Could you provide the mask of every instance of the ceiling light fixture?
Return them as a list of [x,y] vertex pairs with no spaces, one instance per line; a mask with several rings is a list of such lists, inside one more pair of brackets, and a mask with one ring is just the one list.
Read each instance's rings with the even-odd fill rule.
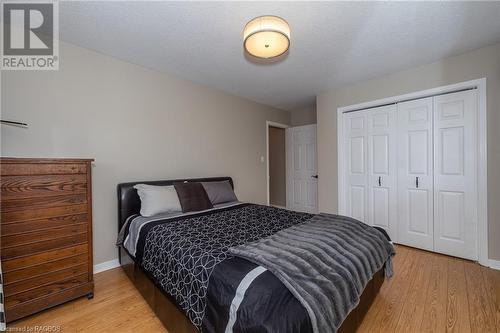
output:
[[290,43],[290,28],[287,22],[282,18],[275,16],[260,16],[247,23],[243,31],[244,43],[244,47],[247,52],[255,57],[268,59],[282,55],[289,49]]

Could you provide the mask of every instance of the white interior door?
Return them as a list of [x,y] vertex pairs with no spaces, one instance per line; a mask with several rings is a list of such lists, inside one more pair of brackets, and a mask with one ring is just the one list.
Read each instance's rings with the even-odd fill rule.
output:
[[393,240],[397,233],[397,170],[396,147],[396,105],[390,105],[371,109],[366,112],[368,141],[368,224],[380,227],[386,230]]
[[368,155],[367,151],[368,147],[368,130],[367,111],[358,111],[344,114],[343,118],[344,124],[344,169],[346,173],[344,178],[346,193],[346,215],[366,223],[370,224],[368,216],[368,162],[367,164]]
[[318,184],[317,163],[316,125],[308,125],[304,126],[286,128],[287,148],[287,167],[288,171],[287,192],[287,208],[294,210],[314,213],[318,212],[317,197]]
[[398,242],[404,244],[429,250],[434,250],[433,239],[433,124],[433,97],[398,103],[398,205]]
[[477,259],[477,172],[476,168],[477,154],[477,90],[468,91],[460,92],[434,97],[434,140],[435,144],[434,155],[434,237],[435,251],[470,259]]

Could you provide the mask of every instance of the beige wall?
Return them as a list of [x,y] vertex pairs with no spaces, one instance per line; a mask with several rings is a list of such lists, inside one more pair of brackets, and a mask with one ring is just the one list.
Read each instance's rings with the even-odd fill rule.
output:
[[270,204],[286,207],[286,164],[285,141],[285,128],[269,127],[269,156],[270,196]]
[[403,71],[377,79],[362,82],[349,87],[328,91],[317,96],[318,136],[318,165],[321,182],[319,182],[319,209],[323,212],[337,212],[337,142],[336,131],[337,121],[336,113],[338,107],[350,105],[451,84],[484,77],[487,78],[488,159],[488,186],[489,252],[490,258],[500,260],[500,162],[500,43],[464,54],[452,57],[427,65]]
[[305,125],[316,124],[317,120],[316,111],[316,105],[314,105],[301,109],[292,111],[291,114],[291,118],[290,122],[291,126],[300,126]]
[[262,203],[266,201],[266,166],[259,158],[266,155],[266,120],[289,124],[289,113],[226,94],[191,82],[156,72],[61,42],[60,71],[47,71],[1,72],[1,96],[2,118],[29,122],[29,129],[2,126],[1,145],[3,156],[32,157],[69,157],[96,158],[93,169],[94,223],[94,260],[96,264],[116,258],[115,238],[117,233],[116,183],[128,181],[188,177],[229,176],[234,177],[237,195],[241,200]]

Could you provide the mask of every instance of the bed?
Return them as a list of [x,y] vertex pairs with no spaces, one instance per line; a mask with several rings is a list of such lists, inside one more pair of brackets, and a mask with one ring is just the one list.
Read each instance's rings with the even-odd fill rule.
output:
[[[228,181],[234,187],[232,179],[227,177],[136,182],[122,183],[117,186],[118,200],[119,256],[122,268],[170,333],[205,332],[321,332],[321,319],[313,318],[314,307],[329,303],[310,305],[296,289],[305,283],[294,284],[290,279],[290,272],[282,272],[276,259],[260,262],[267,253],[261,253],[261,245],[280,244],[281,240],[275,237],[294,237],[285,234],[294,230],[302,232],[305,225],[318,227],[318,223],[332,223],[333,219],[341,225],[358,222],[335,216],[307,214],[271,207],[238,202],[222,204],[206,211],[145,218],[138,215],[142,203],[133,185],[139,184],[160,185],[164,186],[182,182],[213,182]],[[354,332],[359,325],[383,283],[393,252],[392,245],[387,245],[376,229],[362,229],[375,235],[378,246],[386,248],[364,275],[357,284],[346,281],[354,291],[348,296],[338,296],[338,289],[330,292],[338,298],[352,298],[348,304],[341,303],[343,311],[332,311],[331,315],[337,323],[331,330],[341,332]],[[351,252],[336,261],[345,261],[347,257],[355,257]],[[339,271],[346,271],[345,275],[350,274],[340,266]],[[300,269],[293,266],[292,273]],[[316,268],[307,265],[307,270]]]

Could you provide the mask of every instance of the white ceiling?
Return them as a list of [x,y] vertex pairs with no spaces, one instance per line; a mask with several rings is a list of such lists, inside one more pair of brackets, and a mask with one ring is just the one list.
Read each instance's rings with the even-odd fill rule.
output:
[[[193,2],[82,2],[60,2],[60,35],[62,40],[150,68],[166,72],[268,105],[287,110],[297,109],[312,104],[316,94],[329,89],[380,76],[403,69],[427,63],[500,41],[500,2]],[[242,30],[247,21],[257,16],[270,14],[284,17],[291,25],[291,47],[288,55],[281,62],[269,64],[254,63],[245,57],[242,47]]]

